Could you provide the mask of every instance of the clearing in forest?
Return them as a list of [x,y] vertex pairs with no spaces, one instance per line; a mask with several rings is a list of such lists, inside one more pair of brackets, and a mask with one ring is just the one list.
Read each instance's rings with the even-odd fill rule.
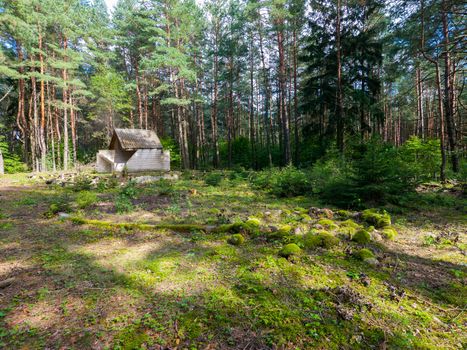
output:
[[466,229],[465,200],[453,193],[426,194],[425,204],[403,209],[395,207],[372,211],[347,211],[324,208],[313,199],[302,197],[279,199],[264,191],[256,189],[245,179],[227,176],[221,181],[207,181],[195,174],[176,181],[160,181],[141,185],[106,176],[94,184],[80,178],[71,186],[47,185],[26,179],[20,183],[12,177],[5,177],[0,186],[0,349],[265,349],[419,348],[436,349],[459,349],[466,345],[465,328]]

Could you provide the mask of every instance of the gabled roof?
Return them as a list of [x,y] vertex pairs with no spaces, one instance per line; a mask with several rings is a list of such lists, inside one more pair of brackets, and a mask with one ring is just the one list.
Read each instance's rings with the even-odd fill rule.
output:
[[128,151],[140,149],[162,149],[163,147],[158,137],[155,132],[151,130],[137,129],[119,129],[115,128],[110,145],[110,149],[114,143],[114,139],[117,138],[120,144],[123,149]]

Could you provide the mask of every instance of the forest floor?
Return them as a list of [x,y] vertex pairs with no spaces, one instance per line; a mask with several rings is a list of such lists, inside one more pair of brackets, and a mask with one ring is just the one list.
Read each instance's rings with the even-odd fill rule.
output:
[[[320,214],[306,215],[310,207],[320,207],[319,201],[305,197],[278,199],[267,193],[253,189],[246,180],[225,178],[218,186],[210,186],[198,177],[134,186],[123,190],[115,184],[86,191],[86,186],[62,187],[16,175],[0,178],[0,348],[9,349],[381,349],[461,349],[467,346],[466,328],[467,224],[465,199],[447,192],[429,195],[432,201],[409,209],[393,206],[388,209],[399,235],[392,241],[373,238],[367,246],[377,258],[360,262],[353,253],[362,247],[339,234],[344,219],[328,211],[323,212],[339,227],[330,225],[329,230],[342,240],[333,248],[304,249],[300,255],[287,259],[278,254],[283,245],[298,238],[314,227],[319,227]],[[245,242],[237,247],[228,243],[229,231],[212,229],[236,221],[245,221],[253,216],[262,223],[258,233],[244,232]],[[292,229],[292,234],[280,237],[274,235],[275,227]],[[160,224],[180,224],[180,230],[163,228]]]

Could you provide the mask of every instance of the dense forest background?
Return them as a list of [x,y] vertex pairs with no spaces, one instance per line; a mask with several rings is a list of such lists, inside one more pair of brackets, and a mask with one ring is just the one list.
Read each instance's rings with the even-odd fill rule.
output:
[[466,17],[464,1],[451,0],[407,0],[393,1],[371,0],[267,0],[206,1],[184,0],[120,0],[110,14],[103,0],[1,0],[0,6],[0,145],[8,172],[30,169],[38,171],[69,169],[78,164],[93,161],[97,150],[107,145],[113,127],[149,128],[155,130],[172,153],[173,166],[186,169],[237,168],[263,169],[268,167],[292,165],[301,168],[317,167],[322,180],[333,176],[349,177],[345,170],[351,168],[361,182],[399,176],[410,169],[407,179],[440,179],[465,177],[466,131],[465,117]]

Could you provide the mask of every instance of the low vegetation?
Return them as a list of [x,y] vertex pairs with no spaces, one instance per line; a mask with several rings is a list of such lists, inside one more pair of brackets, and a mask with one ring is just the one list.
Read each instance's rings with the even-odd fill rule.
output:
[[[200,173],[185,174],[179,181],[162,181],[140,185],[131,180],[104,176],[91,184],[84,176],[72,185],[41,185],[25,178],[5,178],[0,216],[0,272],[0,348],[87,348],[130,349],[157,348],[311,348],[458,349],[465,345],[466,241],[465,200],[455,190],[425,190],[411,193],[406,206],[395,206],[390,203],[374,208],[352,211],[326,206],[321,197],[314,195],[285,197],[268,187],[261,189],[252,177],[223,171],[220,182]],[[10,187],[20,180],[27,186]]]

